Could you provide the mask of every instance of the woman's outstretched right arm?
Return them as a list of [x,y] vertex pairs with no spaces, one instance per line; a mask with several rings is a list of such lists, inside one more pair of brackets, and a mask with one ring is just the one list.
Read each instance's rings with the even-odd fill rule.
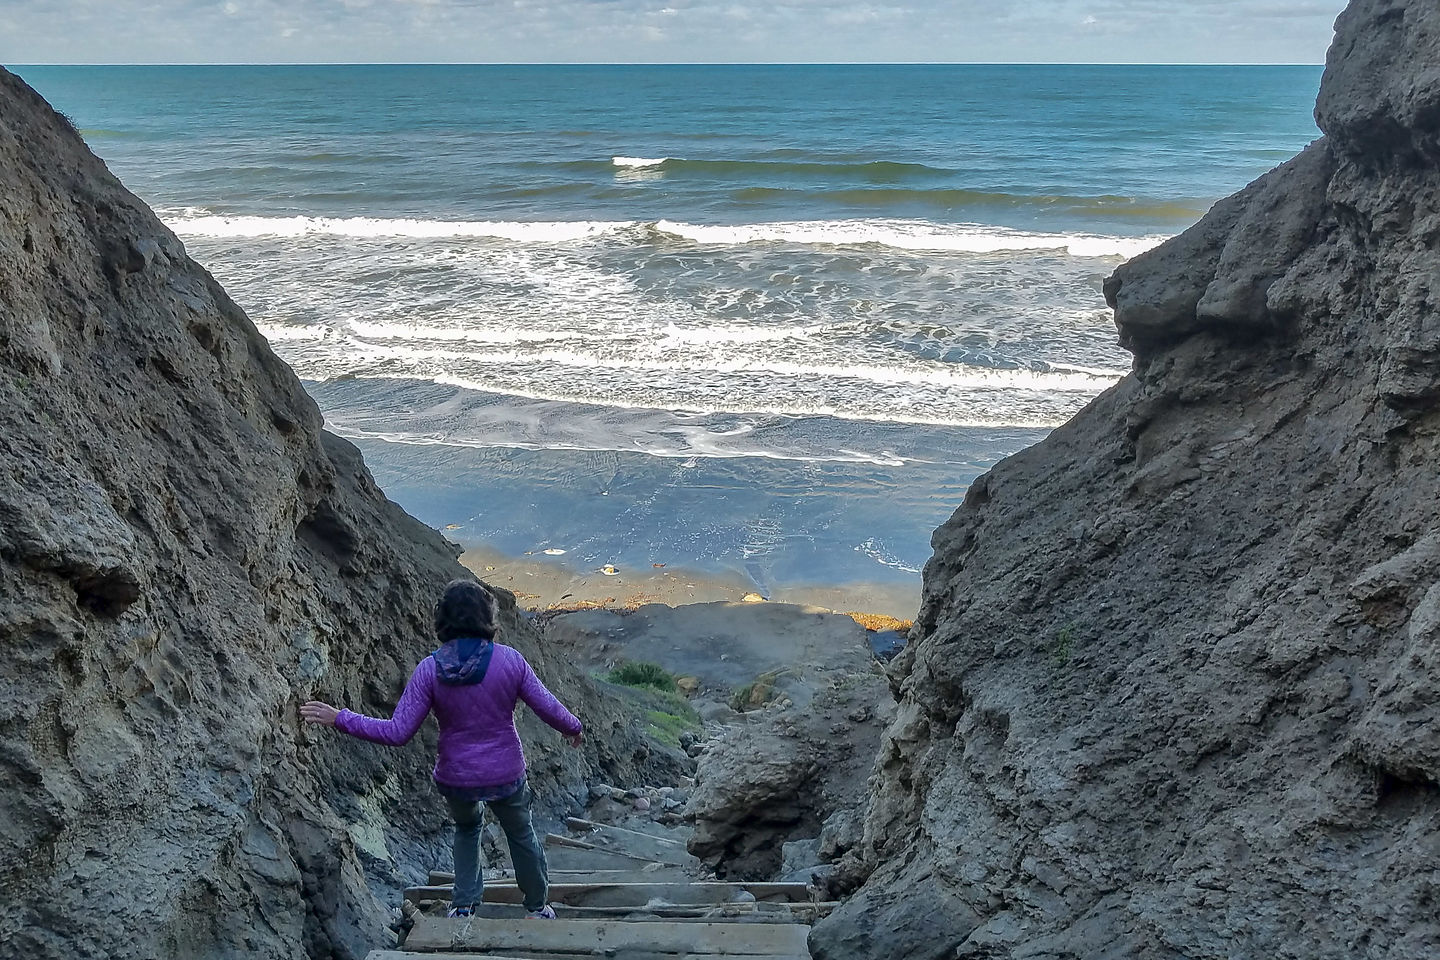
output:
[[434,680],[433,660],[427,657],[414,670],[391,718],[387,720],[359,714],[347,709],[341,709],[335,719],[335,728],[358,738],[386,745],[397,746],[408,742],[419,730],[430,710],[433,702]]

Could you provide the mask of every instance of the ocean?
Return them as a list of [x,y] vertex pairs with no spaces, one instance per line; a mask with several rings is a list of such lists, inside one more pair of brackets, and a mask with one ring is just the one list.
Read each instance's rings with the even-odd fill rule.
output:
[[1189,226],[1210,206],[1318,137],[1311,115],[1320,67],[1038,66],[431,66],[15,67],[75,124],[112,171],[156,210],[249,314],[319,402],[330,428],[360,444],[380,484],[407,509],[459,541],[592,569],[602,564],[740,573],[765,594],[792,583],[917,583],[933,529],[955,509],[972,478],[1070,417],[1129,368],[1099,288],[1116,265]]

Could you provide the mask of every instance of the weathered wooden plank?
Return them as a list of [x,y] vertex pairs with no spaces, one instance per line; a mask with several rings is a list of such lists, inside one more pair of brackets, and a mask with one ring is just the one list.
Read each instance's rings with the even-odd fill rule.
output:
[[[375,950],[367,955],[366,960],[534,960],[534,956],[529,957],[510,955],[483,954],[471,952],[461,953],[413,952],[402,950]],[[626,951],[625,960],[733,960],[733,955],[688,953],[680,955],[672,954],[662,954],[646,951]],[[597,960],[597,954],[587,951],[582,953],[568,952],[546,952],[543,956],[544,960]],[[802,955],[757,955],[746,957],[746,960],[810,960],[809,953]]]
[[663,955],[714,954],[727,957],[807,956],[808,925],[707,922],[684,923],[661,921],[630,923],[622,921],[579,919],[542,921],[527,920],[419,918],[404,943],[407,951],[449,951],[460,950],[499,953],[540,954],[562,952],[646,951]]
[[573,829],[630,836],[640,838],[678,847],[683,853],[686,846],[686,842],[677,838],[665,837],[608,824],[604,824],[576,817],[566,817],[565,824]]
[[616,826],[611,823],[601,823],[596,820],[587,820],[581,816],[567,816],[564,820],[564,825],[576,830],[599,830],[599,832],[620,833],[627,833],[632,836],[642,836],[649,841],[659,841],[663,843],[673,843],[681,848],[685,847],[685,842],[673,836],[661,836],[656,833],[648,833],[643,830],[633,830],[625,826]]
[[553,872],[564,872],[571,873],[602,870],[616,870],[659,869],[686,870],[684,866],[679,864],[659,862],[599,849],[585,849],[562,846],[546,846],[547,859]]
[[653,855],[649,854],[631,853],[619,848],[589,842],[557,834],[547,833],[544,838],[545,846],[553,848],[563,848],[563,853],[557,850],[557,857],[562,856],[569,858],[572,863],[576,859],[575,852],[602,854],[609,857],[617,857],[642,863],[657,863],[670,866],[685,866],[681,861],[670,857],[687,857],[683,849],[667,854],[658,853]]
[[[625,869],[590,869],[566,870],[553,867],[547,872],[551,883],[671,882],[684,883],[691,881],[696,875],[684,868],[655,864],[648,867]],[[487,870],[484,881],[486,886],[516,885],[513,876],[497,876]],[[453,883],[453,875],[435,870],[430,876],[429,886],[447,886]]]
[[[716,904],[734,901],[739,894],[748,894],[758,900],[775,900],[801,903],[810,901],[810,891],[804,884],[760,882],[704,882],[684,883],[664,882],[568,883],[550,884],[549,898],[552,902],[578,906],[639,906],[656,900],[673,904]],[[514,885],[486,883],[482,899],[488,903],[522,903],[520,891]],[[405,899],[410,901],[451,899],[452,885],[431,885],[410,888],[405,891]]]
[[[650,922],[656,920],[683,922],[707,921],[718,922],[728,919],[742,918],[748,923],[767,922],[784,923],[811,922],[820,915],[828,914],[837,904],[833,901],[822,904],[735,903],[602,906],[573,906],[562,904],[552,904],[560,919],[614,919],[632,922]],[[520,904],[498,903],[485,903],[476,908],[475,917],[487,920],[512,920],[520,918],[523,908]]]
[[588,844],[587,849],[598,849],[656,861],[683,864],[699,870],[700,862],[689,854],[684,842],[670,837],[658,836],[634,830],[598,824],[576,818],[570,818],[566,821],[573,831],[568,837]]

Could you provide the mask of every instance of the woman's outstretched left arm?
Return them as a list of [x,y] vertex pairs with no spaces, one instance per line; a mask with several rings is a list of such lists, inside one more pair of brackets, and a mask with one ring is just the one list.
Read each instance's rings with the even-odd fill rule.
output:
[[338,709],[317,701],[309,702],[301,706],[301,715],[307,722],[331,725],[348,734],[372,742],[393,746],[405,744],[418,732],[432,706],[434,676],[431,658],[426,658],[415,669],[390,719],[382,719],[359,714],[347,709]]
[[523,672],[518,695],[545,723],[565,735],[572,746],[578,747],[583,741],[583,725],[540,681],[529,664],[522,658]]

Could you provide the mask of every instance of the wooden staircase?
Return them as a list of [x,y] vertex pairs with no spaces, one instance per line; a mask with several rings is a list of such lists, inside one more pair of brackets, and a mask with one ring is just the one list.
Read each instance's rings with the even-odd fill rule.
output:
[[803,884],[705,881],[698,879],[699,866],[678,841],[573,819],[570,828],[587,832],[584,839],[552,834],[545,837],[551,882],[549,898],[557,913],[556,920],[527,920],[513,877],[486,875],[483,903],[472,918],[446,919],[453,875],[434,871],[427,885],[407,889],[402,909],[405,916],[396,949],[372,951],[366,960],[591,960],[598,957],[639,960],[808,960],[808,926],[836,905],[815,900],[812,889]]

